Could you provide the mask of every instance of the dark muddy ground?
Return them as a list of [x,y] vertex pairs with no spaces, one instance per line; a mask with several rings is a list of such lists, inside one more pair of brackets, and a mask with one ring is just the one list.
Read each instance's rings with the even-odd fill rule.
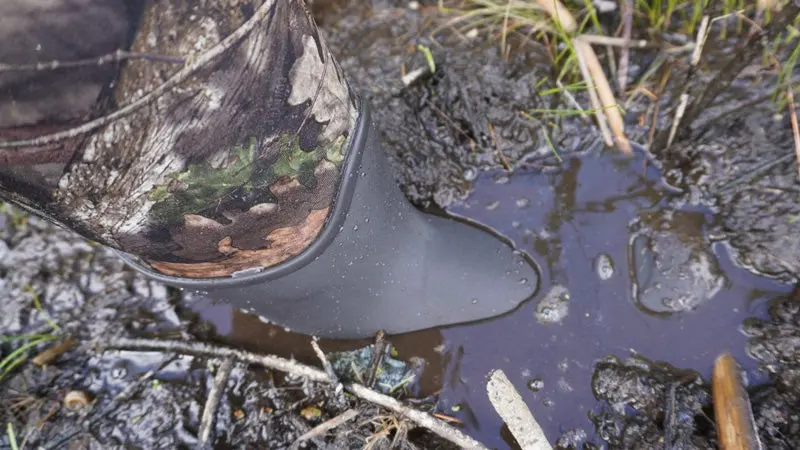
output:
[[[373,2],[373,6],[316,1],[316,12],[352,82],[369,92],[400,182],[412,202],[479,223],[510,239],[538,263],[542,286],[536,297],[509,315],[484,322],[390,337],[400,360],[424,362],[420,378],[407,389],[415,397],[435,395],[437,412],[460,419],[466,432],[494,449],[516,446],[485,395],[485,378],[491,369],[502,368],[522,394],[550,440],[565,448],[717,448],[708,380],[715,356],[729,350],[746,371],[757,425],[765,448],[800,448],[800,386],[800,297],[792,288],[800,271],[798,183],[787,115],[777,117],[769,100],[712,121],[718,114],[769,92],[770,77],[744,79],[704,116],[692,139],[656,156],[639,147],[630,160],[603,149],[594,128],[575,117],[547,129],[558,155],[545,143],[541,124],[524,118],[518,111],[554,107],[554,97],[538,97],[533,86],[552,72],[543,47],[518,43],[505,62],[495,42],[433,31],[443,22],[426,1],[415,12],[404,2]],[[19,213],[6,213],[0,260],[3,270],[0,333],[4,336],[47,330],[46,316],[84,344],[120,335],[208,340],[315,363],[308,336],[289,333],[231,308],[171,292],[132,273],[111,253]],[[99,351],[80,343],[45,370],[26,363],[0,382],[0,409],[29,447],[105,448],[113,444],[153,448],[194,447],[202,409],[220,360],[138,351]],[[218,414],[215,434],[219,448],[286,447],[308,429],[345,409],[325,387],[242,366],[234,367]],[[328,446],[387,448],[381,431],[392,431],[392,418],[373,408],[360,414],[358,428],[344,427],[328,439]],[[431,47],[438,72],[405,88],[400,75],[427,64],[415,44]],[[73,412],[59,406],[69,390],[88,391],[97,400],[92,408]],[[648,129],[636,123],[645,106],[633,105],[628,111],[633,136],[645,143]],[[326,351],[355,349],[369,342],[321,342]],[[429,435],[410,435],[420,448],[435,447]],[[640,54],[632,76],[645,70],[649,55]],[[139,388],[117,404],[112,399],[133,384]],[[159,368],[154,378],[135,384],[139,376]],[[723,45],[708,63],[725,60]],[[35,293],[43,309],[32,307]],[[3,343],[4,355],[16,347]]]

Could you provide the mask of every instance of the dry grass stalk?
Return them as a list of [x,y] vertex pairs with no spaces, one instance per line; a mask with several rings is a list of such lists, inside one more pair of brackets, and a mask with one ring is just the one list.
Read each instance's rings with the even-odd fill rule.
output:
[[712,379],[712,386],[717,432],[719,436],[721,450],[760,450],[762,447],[757,434],[748,396],[740,382],[739,369],[736,362],[730,354],[724,353],[717,358],[714,365]]
[[612,90],[598,58],[588,42],[583,41],[579,35],[573,41],[573,45],[576,50],[584,59],[592,80],[594,82],[601,105],[601,109],[596,114],[605,114],[614,136],[616,143],[625,154],[632,154],[632,149],[624,131],[624,123],[623,118]]
[[553,18],[553,20],[560,24],[565,31],[569,33],[573,33],[577,31],[578,27],[576,21],[568,9],[562,4],[560,0],[538,0],[538,4]]
[[[581,74],[587,85],[587,89],[592,107],[595,113],[600,131],[604,141],[607,146],[613,146],[614,141],[608,126],[606,116],[603,112],[602,106],[597,91],[592,82],[591,74],[582,52],[576,46],[576,56]],[[582,44],[591,47],[587,43]]]
[[[610,146],[616,143],[624,153],[631,154],[632,150],[629,142],[624,132],[624,121],[610,85],[597,56],[589,42],[579,36],[572,39],[572,45],[575,50],[581,73],[588,87],[590,97],[604,141]],[[577,31],[577,22],[567,8],[558,0],[538,0],[538,4],[550,14],[551,18],[570,34]],[[607,125],[609,124],[613,135],[612,139]]]
[[795,152],[798,169],[798,175],[800,178],[800,130],[798,126],[797,112],[796,111],[791,83],[787,87],[787,97],[790,114],[790,118],[794,139]]

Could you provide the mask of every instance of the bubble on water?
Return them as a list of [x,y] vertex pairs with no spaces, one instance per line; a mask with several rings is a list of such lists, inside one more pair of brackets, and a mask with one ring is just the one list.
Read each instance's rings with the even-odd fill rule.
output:
[[595,258],[594,263],[594,269],[599,278],[604,281],[609,279],[613,276],[614,272],[613,261],[610,256],[604,253],[601,253]]
[[127,375],[128,371],[126,367],[122,364],[117,365],[111,369],[111,377],[115,379],[121,379],[125,377]]
[[521,225],[521,223],[517,221],[512,221],[511,225],[512,227],[513,228],[518,229]]
[[504,175],[502,175],[495,178],[495,183],[498,184],[505,184],[509,182],[509,177]]
[[493,201],[486,205],[486,209],[490,211],[494,210],[499,206],[500,202],[498,201]]
[[529,206],[530,204],[530,199],[523,197],[521,197],[515,201],[515,205],[519,208],[525,208]]
[[478,171],[473,168],[468,168],[464,170],[463,175],[464,179],[467,181],[473,181],[477,176],[477,172]]
[[542,378],[537,378],[532,379],[528,381],[527,386],[530,391],[534,392],[538,392],[544,388],[544,382]]
[[555,404],[553,400],[547,399],[546,399],[541,403],[546,407],[550,407],[554,405]]
[[353,231],[358,231],[359,228],[358,225],[354,225],[353,227]]

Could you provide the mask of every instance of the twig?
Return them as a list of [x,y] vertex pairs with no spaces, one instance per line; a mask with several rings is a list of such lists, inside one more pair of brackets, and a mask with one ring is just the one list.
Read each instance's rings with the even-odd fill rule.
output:
[[505,155],[501,150],[495,133],[494,128],[491,122],[488,122],[488,129],[494,145],[496,154],[500,157],[502,163],[506,171],[511,172],[512,169]]
[[[158,350],[179,353],[205,356],[232,357],[245,362],[284,372],[313,381],[333,383],[325,371],[293,361],[270,355],[261,355],[252,353],[204,343],[130,338],[116,338],[106,344],[104,348],[113,349]],[[464,448],[477,449],[488,449],[462,432],[426,413],[416,410],[404,405],[394,398],[374,391],[361,384],[352,383],[344,386],[347,390],[357,397],[400,414],[445,439]]]
[[383,407],[406,417],[417,424],[427,429],[441,437],[454,443],[462,448],[475,449],[488,449],[482,444],[457,429],[452,427],[427,413],[413,409],[404,405],[394,398],[378,393],[369,389],[362,385],[354,384],[349,386],[349,390],[362,399]]
[[148,349],[203,356],[213,356],[224,358],[232,356],[241,361],[293,374],[314,381],[329,382],[331,381],[325,371],[294,361],[270,355],[261,355],[229,348],[215,346],[201,342],[192,342],[127,338],[118,338],[99,346],[111,349]]
[[[618,83],[620,94],[624,93],[627,85],[627,74],[629,63],[629,47],[626,46],[622,49],[619,62],[618,73]],[[622,39],[629,40],[631,36],[633,17],[633,0],[625,0],[622,7],[623,9],[623,32]]]
[[64,353],[72,348],[76,342],[75,337],[70,337],[65,340],[54,345],[48,348],[33,358],[32,362],[36,365],[41,367],[49,364],[55,360]]
[[496,370],[491,373],[486,388],[489,399],[495,410],[505,422],[514,438],[523,450],[551,450],[552,446],[548,442],[544,433],[519,393],[508,379],[502,370]]
[[183,58],[149,53],[134,53],[121,50],[117,50],[114,52],[97,57],[70,61],[63,61],[55,60],[44,62],[40,62],[33,64],[16,65],[0,63],[0,73],[55,70],[77,68],[87,66],[99,66],[114,62],[120,62],[127,59],[142,59],[159,62],[165,62],[178,64],[182,64],[186,61]]
[[322,365],[323,369],[331,380],[336,384],[340,384],[339,379],[334,370],[330,362],[320,347],[316,340],[317,339],[312,339],[311,344],[313,350],[320,361]]
[[262,21],[273,8],[276,0],[266,0],[251,17],[237,29],[206,52],[191,60],[190,64],[178,71],[166,81],[138,99],[112,113],[68,130],[47,135],[32,139],[0,142],[0,148],[15,148],[45,145],[78,136],[106,125],[114,121],[132,114],[142,107],[157,99],[161,95],[178,85],[214,59],[222,54],[254,29],[256,25]]
[[209,392],[204,408],[199,429],[199,438],[202,445],[207,445],[211,436],[211,432],[218,405],[224,392],[227,382],[235,360],[232,356],[228,356],[219,368],[214,380],[213,384]]
[[366,385],[370,388],[374,387],[377,377],[378,371],[383,360],[383,358],[386,348],[387,343],[385,339],[385,335],[383,331],[379,331],[376,335],[370,362],[370,365],[368,369],[366,380]]
[[353,409],[349,409],[333,418],[321,423],[302,435],[290,446],[290,450],[297,450],[304,441],[321,436],[333,429],[355,418],[359,414],[358,410]]

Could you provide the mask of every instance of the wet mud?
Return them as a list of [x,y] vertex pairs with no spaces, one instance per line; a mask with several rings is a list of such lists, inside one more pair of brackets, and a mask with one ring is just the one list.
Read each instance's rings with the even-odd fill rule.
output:
[[[493,410],[485,394],[485,378],[491,369],[503,369],[523,396],[551,442],[562,448],[717,448],[709,382],[713,359],[723,351],[730,351],[746,373],[756,421],[764,448],[788,449],[800,446],[800,395],[800,297],[792,286],[798,274],[798,186],[786,116],[776,119],[769,104],[715,118],[721,108],[715,108],[690,142],[677,144],[669,153],[653,155],[639,146],[633,159],[603,149],[595,130],[577,118],[561,121],[556,129],[526,119],[519,112],[552,106],[552,99],[539,96],[533,86],[549,87],[550,63],[541,48],[518,45],[504,59],[495,43],[436,30],[441,23],[431,1],[412,11],[405,2],[372,2],[371,9],[357,3],[316,1],[315,11],[352,83],[367,91],[400,184],[413,203],[481,226],[510,240],[537,263],[541,278],[538,294],[509,315],[486,321],[389,337],[402,374],[411,369],[419,376],[405,387],[410,396],[437,401],[433,411],[455,418],[466,432],[492,448],[516,448],[516,443]],[[0,248],[0,336],[53,332],[49,319],[80,342],[46,369],[25,363],[0,382],[0,424],[11,423],[29,446],[49,448],[108,448],[111,444],[143,448],[195,448],[203,405],[221,360],[141,351],[98,351],[87,344],[119,335],[211,341],[317,364],[307,336],[292,333],[224,305],[172,291],[134,274],[112,253],[18,211],[6,210]],[[322,386],[235,364],[213,429],[218,448],[286,448],[312,427],[342,412],[346,406]],[[349,429],[310,443],[308,448],[389,447],[380,426]],[[405,86],[401,76],[428,64],[416,44],[430,47],[438,69]],[[61,405],[69,390],[90,393],[93,406],[73,411]],[[371,341],[321,341],[326,352],[361,349]],[[442,447],[428,435],[413,435],[419,448]],[[730,94],[734,100],[752,96],[750,84]],[[6,356],[19,345],[2,342],[0,355]],[[8,436],[0,432],[0,448],[9,447]],[[375,421],[379,410],[358,420]],[[140,381],[151,370],[157,375]]]

